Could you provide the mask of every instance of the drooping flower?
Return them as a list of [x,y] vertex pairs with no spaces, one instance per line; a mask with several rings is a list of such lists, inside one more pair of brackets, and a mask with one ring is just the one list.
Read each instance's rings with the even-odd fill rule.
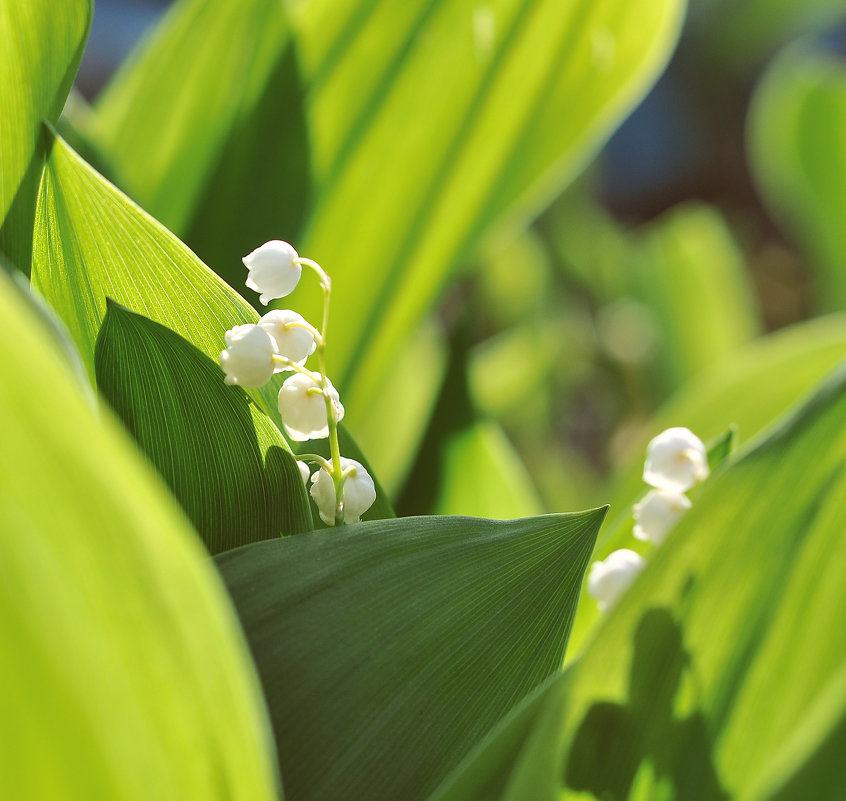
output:
[[691,508],[691,502],[684,494],[665,490],[651,490],[642,501],[633,507],[633,511],[635,523],[632,535],[637,539],[650,542],[657,546],[662,544],[666,539],[667,535],[683,514]]
[[675,492],[684,492],[709,476],[709,469],[705,447],[700,439],[687,428],[675,427],[666,430],[651,440],[647,447],[647,455],[644,468],[643,479],[646,483],[657,489],[667,490]]
[[592,564],[587,579],[587,589],[590,596],[597,600],[600,611],[606,612],[611,609],[645,566],[645,560],[637,553],[628,549],[620,549],[613,552],[603,561],[597,561]]
[[311,472],[308,464],[304,461],[298,460],[297,465],[300,471],[301,476],[303,483],[307,485]]
[[[358,523],[361,517],[372,505],[376,498],[375,486],[372,478],[363,466],[354,460],[341,457],[342,472],[346,475],[343,490],[344,523]],[[333,479],[326,470],[320,469],[312,478],[310,493],[316,504],[321,518],[327,525],[334,525],[336,497]]]
[[256,325],[247,324],[236,326],[225,333],[225,340],[227,347],[220,355],[220,364],[226,374],[225,383],[239,385],[245,387],[259,387],[267,383],[274,371],[273,356],[275,352],[274,343],[266,331]]
[[[313,333],[302,325],[307,323],[301,315],[291,310],[272,310],[263,316],[259,321],[258,325],[266,331],[275,344],[277,353],[294,363],[300,365],[304,364],[309,355],[314,352],[316,345]],[[276,367],[283,371],[290,368]]]
[[286,432],[294,441],[305,441],[311,439],[319,439],[327,437],[329,432],[325,397],[329,397],[333,408],[335,421],[340,421],[345,413],[337,392],[329,380],[325,396],[321,384],[321,376],[317,373],[304,374],[298,372],[286,379],[278,393],[278,406]]
[[271,299],[286,297],[297,287],[302,271],[302,266],[294,261],[299,257],[296,251],[289,243],[279,240],[270,240],[241,259],[248,270],[246,286],[260,294],[260,302],[266,306]]

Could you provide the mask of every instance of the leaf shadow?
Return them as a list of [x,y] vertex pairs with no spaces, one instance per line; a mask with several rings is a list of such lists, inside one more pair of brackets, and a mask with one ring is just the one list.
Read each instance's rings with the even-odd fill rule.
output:
[[625,703],[596,702],[588,709],[575,735],[565,771],[565,782],[570,789],[591,793],[601,801],[622,801],[630,797],[643,768],[651,768],[654,787],[673,788],[669,797],[684,801],[728,801],[729,795],[722,786],[713,759],[713,743],[704,714],[699,709],[685,716],[677,715],[674,708],[685,676],[692,668],[690,655],[684,648],[683,628],[666,608],[651,608],[643,614],[636,629],[629,675],[628,696]]

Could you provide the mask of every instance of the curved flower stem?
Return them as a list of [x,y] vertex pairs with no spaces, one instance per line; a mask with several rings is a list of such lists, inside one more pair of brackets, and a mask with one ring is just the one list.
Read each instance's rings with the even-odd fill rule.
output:
[[297,457],[299,461],[312,462],[318,465],[320,468],[330,472],[332,467],[331,463],[321,456],[317,454],[305,453],[307,454],[298,454]]
[[327,415],[328,433],[331,457],[331,470],[327,470],[332,477],[335,490],[336,505],[335,510],[335,526],[344,524],[343,489],[345,479],[341,465],[341,457],[338,436],[338,425],[335,415],[334,405],[329,397],[325,358],[331,289],[331,280],[320,265],[310,259],[298,258],[295,262],[313,269],[320,279],[323,295],[323,318],[316,349]]
[[291,361],[285,357],[274,354],[271,358],[273,362],[280,364],[296,372],[306,375],[314,380],[315,378],[312,372],[300,365]]
[[303,319],[302,321],[294,321],[284,324],[283,328],[286,329],[298,327],[307,330],[313,337],[316,345],[322,341],[323,337],[320,331],[312,325]]

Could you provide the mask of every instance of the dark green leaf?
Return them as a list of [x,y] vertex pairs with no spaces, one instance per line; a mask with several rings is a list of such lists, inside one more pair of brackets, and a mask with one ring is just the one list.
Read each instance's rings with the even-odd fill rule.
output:
[[425,517],[373,522],[252,545],[216,557],[238,611],[263,682],[274,728],[289,799],[421,799],[518,700],[558,669],[561,663],[583,575],[605,508],[588,512],[500,522],[469,518]]
[[295,460],[280,433],[266,415],[255,407],[242,389],[224,384],[222,369],[178,334],[110,302],[97,342],[95,358],[98,387],[181,504],[212,554],[251,542],[312,529],[305,489]]

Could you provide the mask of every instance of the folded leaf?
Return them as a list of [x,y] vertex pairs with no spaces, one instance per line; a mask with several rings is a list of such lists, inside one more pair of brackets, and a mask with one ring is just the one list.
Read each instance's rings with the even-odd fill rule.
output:
[[500,522],[469,518],[425,517],[372,522],[251,545],[217,556],[217,562],[237,608],[260,673],[273,722],[288,799],[422,799],[507,710],[560,667],[583,575],[605,508],[587,512]]
[[140,801],[153,798],[165,801],[272,801],[277,798],[275,768],[257,681],[225,591],[184,517],[105,409],[98,416],[38,315],[18,295],[0,270],[0,315],[14,336],[0,341],[4,377],[0,385],[0,437],[4,443],[0,469],[0,620],[3,727],[0,736],[0,783],[4,797],[30,801],[79,800]]
[[110,302],[97,342],[96,367],[98,387],[177,498],[212,554],[251,542],[311,530],[312,523],[301,474],[280,432],[263,412],[255,407],[241,388],[224,385],[222,369],[183,338],[163,326]]
[[36,193],[41,173],[45,142],[42,130],[42,121],[53,123],[57,120],[74,79],[87,38],[93,9],[91,0],[63,0],[57,3],[52,0],[0,0],[0,29],[4,41],[0,54],[0,95],[3,99],[3,113],[0,118],[0,250],[21,270],[29,272]]

